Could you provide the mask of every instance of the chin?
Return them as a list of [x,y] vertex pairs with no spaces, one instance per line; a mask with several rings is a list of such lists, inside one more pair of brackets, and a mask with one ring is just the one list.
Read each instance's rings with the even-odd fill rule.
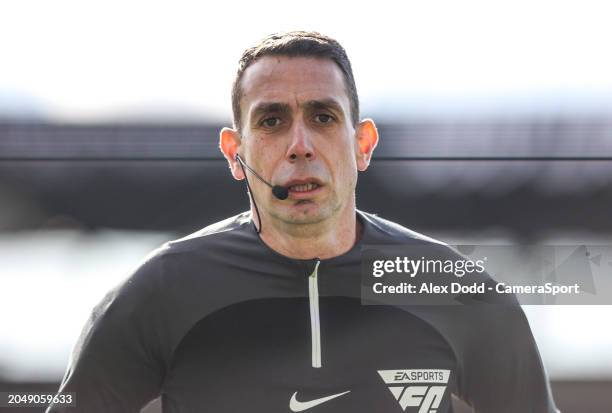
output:
[[281,211],[282,220],[288,223],[297,224],[314,224],[323,221],[331,216],[329,209],[313,203],[301,203],[299,202],[288,207],[288,210]]

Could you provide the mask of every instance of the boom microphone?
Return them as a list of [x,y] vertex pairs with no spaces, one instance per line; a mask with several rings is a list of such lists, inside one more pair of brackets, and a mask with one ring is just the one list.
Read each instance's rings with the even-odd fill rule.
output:
[[278,185],[273,185],[265,180],[256,172],[246,164],[238,154],[236,154],[236,160],[238,161],[252,173],[262,182],[271,188],[273,194],[276,198],[280,200],[284,200],[288,198],[289,194],[288,188]]

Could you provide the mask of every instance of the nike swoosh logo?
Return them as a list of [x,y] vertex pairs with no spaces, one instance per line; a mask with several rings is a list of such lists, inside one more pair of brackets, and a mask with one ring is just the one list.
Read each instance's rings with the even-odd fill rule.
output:
[[292,395],[289,406],[292,412],[300,412],[311,408],[326,402],[328,401],[346,394],[350,392],[350,390],[344,392],[325,397],[305,402],[301,402],[296,399],[297,391]]

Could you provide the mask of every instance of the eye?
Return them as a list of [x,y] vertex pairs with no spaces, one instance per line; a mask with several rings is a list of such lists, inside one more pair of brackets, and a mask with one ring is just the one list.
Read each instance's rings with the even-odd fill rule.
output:
[[275,127],[279,125],[281,121],[281,119],[277,117],[269,117],[271,118],[267,118],[262,121],[261,124],[262,125],[266,127],[271,128]]
[[325,124],[330,123],[332,122],[334,118],[331,116],[327,114],[318,114],[314,117],[317,121],[317,122]]

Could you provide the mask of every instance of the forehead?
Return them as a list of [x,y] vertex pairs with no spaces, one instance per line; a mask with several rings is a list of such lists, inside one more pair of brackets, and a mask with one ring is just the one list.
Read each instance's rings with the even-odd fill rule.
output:
[[339,102],[347,115],[349,110],[349,102],[345,86],[343,73],[334,61],[330,59],[309,57],[266,56],[259,59],[245,70],[241,83],[241,106],[243,114],[249,115],[252,108],[263,102],[272,102],[285,103],[293,107],[307,101],[317,100],[334,99]]

